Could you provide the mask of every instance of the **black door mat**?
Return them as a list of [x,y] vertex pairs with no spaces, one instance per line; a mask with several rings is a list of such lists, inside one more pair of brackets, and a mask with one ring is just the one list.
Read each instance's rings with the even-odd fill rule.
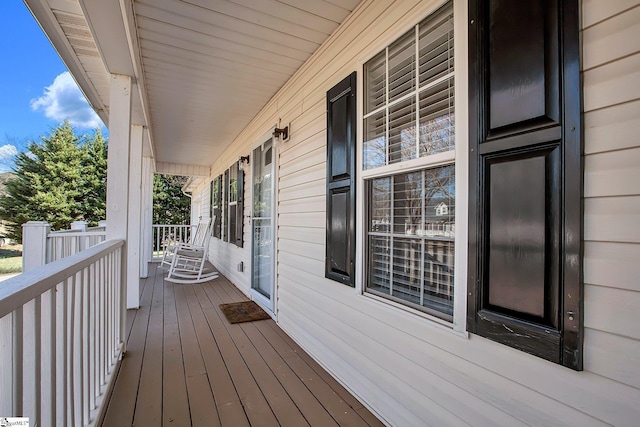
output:
[[265,320],[271,318],[259,305],[252,301],[247,301],[243,302],[220,304],[219,306],[229,322],[231,324],[261,320]]

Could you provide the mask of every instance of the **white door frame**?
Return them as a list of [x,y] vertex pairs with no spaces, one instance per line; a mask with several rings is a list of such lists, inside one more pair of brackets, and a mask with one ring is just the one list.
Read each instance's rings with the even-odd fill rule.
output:
[[[279,162],[278,139],[273,137],[273,131],[274,127],[260,138],[252,145],[250,163],[251,176],[250,227],[251,231],[250,242],[251,246],[250,253],[251,260],[250,265],[250,291],[251,299],[260,305],[268,313],[275,318],[277,314],[277,282],[276,277],[277,271],[276,267],[277,263],[277,243],[278,239],[277,235],[278,199],[278,172]],[[272,217],[272,237],[273,241],[271,246],[272,252],[271,272],[272,284],[272,288],[270,294],[270,299],[266,297],[261,293],[253,288],[253,282],[254,274],[253,270],[254,234],[253,226],[254,186],[254,173],[253,162],[255,161],[253,153],[255,149],[270,140],[272,144]]]

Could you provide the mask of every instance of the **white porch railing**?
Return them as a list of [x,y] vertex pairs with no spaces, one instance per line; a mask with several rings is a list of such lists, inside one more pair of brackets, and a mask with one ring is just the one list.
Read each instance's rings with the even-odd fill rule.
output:
[[65,258],[28,271],[2,283],[0,293],[0,416],[29,416],[31,426],[92,426],[99,420],[118,360],[124,350],[125,322],[126,311],[122,284],[122,240],[110,240]]
[[[32,265],[40,265],[61,259],[82,251],[106,240],[106,226],[87,228],[82,221],[71,225],[73,229],[51,232],[49,226],[46,222],[32,222],[25,223],[23,237],[23,250],[25,271]],[[174,225],[154,224],[152,228],[152,261],[161,259],[165,247],[169,244],[177,242],[186,242],[190,240],[192,232],[196,225]]]
[[106,227],[94,227],[81,230],[68,230],[52,232],[47,235],[46,259],[46,263],[48,263],[61,259],[94,246],[106,240]]
[[164,248],[169,244],[176,242],[188,242],[191,236],[191,233],[196,226],[194,225],[168,225],[154,224],[152,227],[153,250],[152,255],[153,260],[158,260],[162,258]]

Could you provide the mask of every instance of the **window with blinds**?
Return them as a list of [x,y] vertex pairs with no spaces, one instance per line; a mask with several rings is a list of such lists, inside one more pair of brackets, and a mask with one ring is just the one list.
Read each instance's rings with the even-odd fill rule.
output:
[[235,243],[237,236],[236,234],[237,228],[238,181],[238,167],[237,163],[229,167],[229,187],[228,192],[229,196],[228,203],[228,212],[229,242]]
[[365,170],[448,151],[454,150],[454,116],[453,5],[449,2],[366,63],[364,67],[364,145],[363,166]]
[[[453,7],[450,1],[364,64],[364,122],[363,165],[366,193],[366,234],[367,242],[366,291],[451,321],[453,317],[455,208],[455,174],[453,28]],[[413,161],[408,171],[394,166],[393,171],[383,166],[410,161],[421,158],[418,168]],[[443,157],[434,155],[451,152],[443,164]]]
[[210,217],[215,219],[213,230],[213,236],[217,238],[221,238],[221,232],[222,214],[221,210],[222,196],[222,175],[218,175],[211,183],[210,193],[211,206],[210,213]]

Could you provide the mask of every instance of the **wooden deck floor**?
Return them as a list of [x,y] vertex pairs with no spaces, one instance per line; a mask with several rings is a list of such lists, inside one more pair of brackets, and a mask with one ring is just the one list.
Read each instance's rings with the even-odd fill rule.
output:
[[217,426],[230,427],[253,426],[381,426],[380,422],[282,331],[272,319],[232,325],[228,323],[218,306],[222,303],[241,301],[248,299],[224,277],[199,285],[177,285],[164,281],[165,273],[152,263],[149,278],[141,280],[141,308],[128,313],[128,340],[126,356],[122,362],[102,426]]

